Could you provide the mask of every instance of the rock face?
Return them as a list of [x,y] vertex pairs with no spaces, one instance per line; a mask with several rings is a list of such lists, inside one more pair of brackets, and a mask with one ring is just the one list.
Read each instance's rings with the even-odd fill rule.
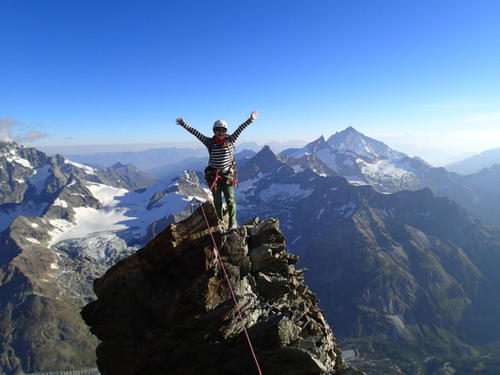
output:
[[[279,160],[271,151],[263,149],[240,170],[240,185],[237,190],[238,212],[243,223],[256,215],[277,217],[294,253],[300,256],[300,265],[311,270],[306,275],[306,282],[319,298],[326,317],[334,324],[335,332],[344,349],[356,350],[356,361],[352,363],[370,374],[431,374],[426,358],[432,358],[443,365],[449,362],[457,371],[466,368],[464,357],[471,363],[477,349],[498,361],[500,330],[499,266],[500,262],[500,228],[486,225],[447,198],[434,196],[430,189],[381,194],[369,186],[351,186],[343,177],[321,177],[309,169],[299,172]],[[492,211],[499,208],[493,204]],[[492,367],[485,367],[493,373]]]
[[276,219],[254,220],[226,235],[221,234],[213,205],[207,202],[202,206],[208,218],[205,222],[201,207],[186,220],[170,226],[142,249],[114,266],[101,278],[95,281],[94,286],[98,299],[84,307],[82,315],[92,332],[102,341],[97,350],[97,364],[102,374],[205,374],[258,374],[229,288],[207,227],[208,222],[234,290],[262,371],[266,374],[321,374],[360,373],[355,370],[344,368],[333,334],[317,304],[317,299],[303,282],[303,270],[294,269],[297,257],[285,251],[285,241]]
[[[81,308],[95,298],[91,283],[119,260],[129,255],[147,242],[141,242],[149,226],[168,215],[173,217],[172,221],[182,214],[181,210],[195,204],[199,195],[207,194],[200,187],[196,175],[187,173],[169,187],[161,183],[146,186],[153,181],[131,166],[116,165],[105,170],[100,170],[74,163],[58,155],[50,157],[35,149],[12,143],[0,142],[0,374],[51,372],[95,368],[96,337],[90,334],[80,315]],[[151,209],[146,208],[157,192],[167,190]],[[123,222],[127,225],[115,225]]]

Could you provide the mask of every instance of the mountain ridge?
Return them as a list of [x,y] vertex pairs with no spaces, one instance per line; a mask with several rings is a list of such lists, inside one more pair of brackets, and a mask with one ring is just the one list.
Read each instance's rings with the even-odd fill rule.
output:
[[445,166],[448,170],[464,175],[476,173],[481,171],[482,169],[491,167],[495,164],[500,164],[500,147],[481,152],[481,153],[474,155],[462,160],[449,164]]
[[[123,374],[157,374],[173,370],[177,373],[232,374],[255,374],[256,366],[265,373],[296,374],[362,374],[354,369],[345,367],[334,337],[317,304],[315,296],[303,283],[303,270],[295,270],[296,257],[285,251],[285,240],[275,219],[255,219],[227,235],[221,235],[222,230],[212,203],[207,202],[187,219],[170,226],[150,243],[106,272],[104,276],[96,281],[94,286],[98,299],[83,308],[82,315],[91,329],[102,341],[97,350],[98,356],[97,363],[101,372],[117,371]],[[242,324],[245,324],[255,362],[251,362]],[[241,322],[234,303],[240,304],[245,321]],[[228,283],[229,279],[238,302],[231,300]],[[196,361],[189,360],[196,353]]]

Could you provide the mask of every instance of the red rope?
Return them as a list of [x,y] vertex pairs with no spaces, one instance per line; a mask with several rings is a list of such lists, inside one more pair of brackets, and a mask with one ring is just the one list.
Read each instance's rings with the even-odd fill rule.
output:
[[221,171],[218,169],[216,169],[216,174],[214,180],[210,189],[213,192],[215,192],[214,187],[216,190],[216,185],[218,180],[223,178],[222,177],[219,173]]
[[221,257],[215,240],[213,235],[206,215],[204,209],[203,204],[201,207],[204,218],[211,237],[213,242],[215,254],[218,261],[223,271],[234,303],[241,322],[242,328],[245,334],[247,341],[249,347],[256,365],[259,375],[263,375],[248,332],[245,326],[245,321],[242,314],[235,294],[232,286],[227,272]]

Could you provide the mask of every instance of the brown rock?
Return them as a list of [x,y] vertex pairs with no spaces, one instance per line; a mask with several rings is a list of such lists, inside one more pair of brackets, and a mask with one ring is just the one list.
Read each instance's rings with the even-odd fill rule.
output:
[[[191,375],[258,374],[229,288],[202,211],[198,209],[194,214],[184,221],[170,226],[142,249],[109,269],[103,277],[95,281],[94,286],[98,299],[82,309],[82,316],[93,332],[102,342],[97,349],[97,363],[102,375],[162,374]],[[276,219],[255,220],[225,236],[221,234],[213,205],[205,202],[203,208],[229,279],[234,290],[263,374],[296,375],[337,373],[343,366],[334,337],[319,308],[315,296],[303,283],[303,276],[292,266],[298,259],[285,251],[284,239]]]

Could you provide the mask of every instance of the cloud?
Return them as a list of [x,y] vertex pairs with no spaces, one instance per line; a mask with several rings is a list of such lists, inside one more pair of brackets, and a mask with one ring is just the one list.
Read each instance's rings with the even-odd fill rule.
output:
[[[14,141],[22,143],[25,142],[31,142],[48,136],[48,134],[42,131],[37,130],[34,128],[27,128],[27,126],[13,118],[4,118],[0,120],[0,141],[9,142]],[[39,123],[35,126],[41,126]]]
[[3,118],[1,119],[0,120],[0,141],[9,142],[13,140],[11,136],[11,131],[14,126],[17,126],[21,124],[16,120],[12,118]]
[[14,140],[18,142],[31,142],[35,140],[43,138],[48,136],[48,134],[44,132],[39,131],[32,129],[28,130],[24,134],[17,136],[14,137]]

